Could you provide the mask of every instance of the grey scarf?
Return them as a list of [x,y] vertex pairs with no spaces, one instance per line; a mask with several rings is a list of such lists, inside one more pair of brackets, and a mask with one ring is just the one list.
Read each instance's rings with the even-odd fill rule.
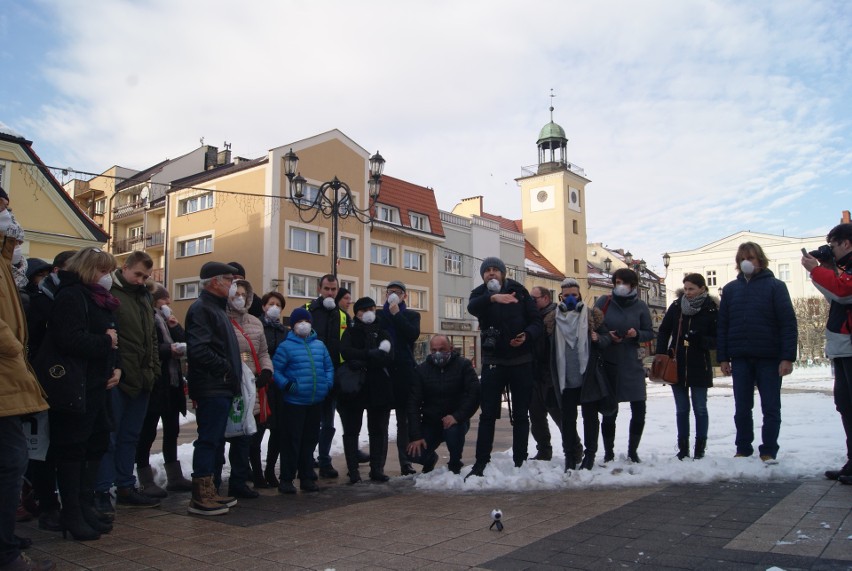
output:
[[687,316],[691,316],[697,314],[700,310],[708,294],[707,290],[691,300],[684,295],[682,296],[680,305],[682,313]]

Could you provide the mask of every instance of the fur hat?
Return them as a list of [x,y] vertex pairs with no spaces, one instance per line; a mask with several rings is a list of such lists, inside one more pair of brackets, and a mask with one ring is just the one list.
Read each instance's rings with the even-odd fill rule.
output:
[[482,276],[489,267],[495,267],[499,269],[503,277],[505,278],[507,273],[505,263],[501,259],[497,257],[491,256],[484,259],[480,267],[480,276]]
[[297,323],[303,321],[307,321],[312,323],[312,317],[310,313],[303,307],[298,307],[292,311],[289,320],[291,329]]

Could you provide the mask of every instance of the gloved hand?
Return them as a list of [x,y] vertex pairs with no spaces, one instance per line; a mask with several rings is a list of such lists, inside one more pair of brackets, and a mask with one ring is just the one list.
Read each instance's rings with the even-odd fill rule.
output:
[[267,369],[263,369],[260,374],[255,380],[256,386],[259,389],[266,387],[272,379],[273,373]]

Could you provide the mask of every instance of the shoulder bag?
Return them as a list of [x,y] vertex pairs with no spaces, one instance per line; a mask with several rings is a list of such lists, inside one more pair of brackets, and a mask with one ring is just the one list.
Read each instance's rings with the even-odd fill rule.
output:
[[653,362],[649,378],[653,381],[662,382],[669,384],[678,384],[678,377],[676,356],[677,354],[677,347],[680,337],[683,318],[682,312],[679,321],[677,335],[675,339],[675,343],[673,348],[669,349],[668,353],[663,355],[656,355]]

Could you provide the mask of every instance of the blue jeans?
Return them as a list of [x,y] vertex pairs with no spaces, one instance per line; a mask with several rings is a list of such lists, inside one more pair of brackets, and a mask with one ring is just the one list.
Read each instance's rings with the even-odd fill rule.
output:
[[444,430],[442,422],[435,423],[424,423],[422,426],[422,433],[426,443],[426,449],[417,457],[412,457],[413,462],[422,464],[438,447],[442,443],[446,443],[449,454],[449,466],[460,465],[465,441],[465,437],[469,429],[470,425],[469,421],[459,422]]
[[763,417],[762,432],[762,443],[759,447],[760,455],[775,458],[779,449],[778,443],[781,421],[781,377],[778,372],[780,361],[775,359],[736,358],[731,360],[735,404],[736,448],[738,453],[749,457],[754,451],[753,444],[754,434],[752,410],[754,406],[754,391],[756,386],[759,393]]
[[320,429],[318,440],[318,465],[321,467],[330,467],[331,463],[330,450],[333,438],[336,431],[335,426],[335,419],[336,401],[330,396],[323,401],[321,409]]
[[198,436],[194,445],[192,478],[203,478],[214,475],[217,466],[221,466],[224,461],[225,429],[232,401],[232,397],[209,397],[197,399],[196,404],[196,419]]
[[508,386],[511,394],[513,429],[513,459],[516,465],[521,465],[527,457],[530,424],[528,411],[532,393],[533,379],[533,370],[532,363],[511,366],[499,365],[495,366],[484,365],[482,370],[480,399],[481,409],[476,446],[476,462],[486,463],[490,462],[494,439],[495,423],[501,414],[503,390]]
[[690,433],[690,392],[693,412],[695,416],[695,431],[696,439],[707,439],[709,420],[707,405],[708,388],[687,387],[682,383],[671,385],[675,402],[676,410],[677,434],[678,439],[689,439]]
[[0,417],[0,565],[4,565],[17,559],[21,553],[14,535],[16,520],[16,511],[19,504],[22,484],[22,478],[26,470],[28,461],[28,452],[26,439],[23,432],[20,416]]
[[136,397],[132,397],[116,386],[109,391],[110,395],[114,428],[110,435],[110,441],[108,449],[101,460],[96,487],[96,492],[106,492],[115,484],[119,488],[135,487],[136,481],[134,470],[137,446],[147,410],[150,393],[143,391]]

